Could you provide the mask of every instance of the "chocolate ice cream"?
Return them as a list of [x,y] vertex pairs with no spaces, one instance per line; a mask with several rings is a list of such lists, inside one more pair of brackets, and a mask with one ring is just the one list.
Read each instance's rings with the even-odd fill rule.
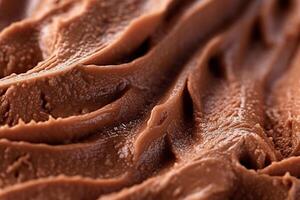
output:
[[300,199],[300,115],[300,0],[0,0],[0,200],[55,199],[89,200],[162,199],[212,200],[235,199]]

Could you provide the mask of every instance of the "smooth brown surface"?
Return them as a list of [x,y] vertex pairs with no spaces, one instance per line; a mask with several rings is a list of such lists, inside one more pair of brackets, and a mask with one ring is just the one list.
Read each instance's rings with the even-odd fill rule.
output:
[[300,1],[295,0],[46,0],[0,0],[0,189],[0,200],[31,199],[181,199],[247,199],[300,199],[300,109]]

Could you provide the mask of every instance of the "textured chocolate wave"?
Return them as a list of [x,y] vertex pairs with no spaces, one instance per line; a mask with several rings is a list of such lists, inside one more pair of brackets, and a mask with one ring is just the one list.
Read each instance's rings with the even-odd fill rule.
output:
[[300,199],[300,135],[300,1],[296,0],[105,0],[0,0],[0,189],[0,199],[202,199]]

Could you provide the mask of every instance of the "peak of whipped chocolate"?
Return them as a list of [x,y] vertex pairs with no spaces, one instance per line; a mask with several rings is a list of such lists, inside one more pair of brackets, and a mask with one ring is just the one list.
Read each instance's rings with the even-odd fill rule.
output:
[[114,199],[195,199],[199,200],[218,199],[270,199],[279,200],[300,198],[300,81],[300,0],[43,0],[0,0],[0,200],[54,199],[95,200]]

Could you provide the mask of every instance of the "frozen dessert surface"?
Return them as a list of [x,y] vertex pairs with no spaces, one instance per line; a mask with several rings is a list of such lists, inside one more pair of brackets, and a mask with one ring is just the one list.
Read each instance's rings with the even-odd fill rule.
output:
[[114,199],[217,199],[272,199],[276,200],[300,198],[300,42],[300,1],[294,0],[90,0],[0,0],[0,200],[31,199],[79,199],[95,200]]

